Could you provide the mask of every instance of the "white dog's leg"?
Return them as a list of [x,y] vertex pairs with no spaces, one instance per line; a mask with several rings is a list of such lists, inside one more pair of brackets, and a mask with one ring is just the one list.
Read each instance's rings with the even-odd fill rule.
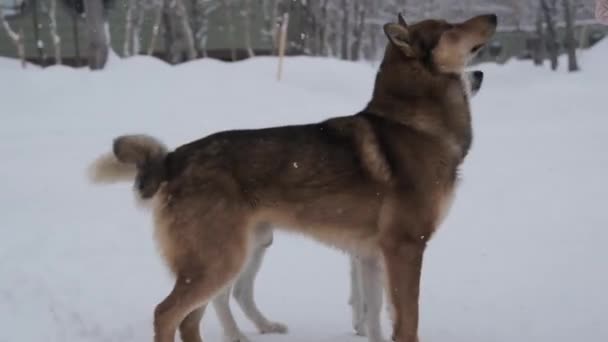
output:
[[374,258],[366,258],[359,261],[361,285],[365,304],[364,320],[366,324],[368,337],[368,342],[381,342],[385,341],[382,334],[380,319],[383,301],[382,270],[379,260]]
[[349,304],[351,305],[352,313],[352,326],[358,336],[366,336],[365,312],[366,308],[365,298],[363,292],[361,274],[361,261],[356,256],[352,255],[350,257],[350,274],[351,282]]
[[256,326],[260,333],[286,333],[288,329],[286,325],[268,320],[260,311],[255,303],[254,294],[254,285],[255,279],[260,268],[267,248],[272,244],[273,234],[270,226],[261,226],[256,229],[252,249],[252,253],[245,267],[236,280],[233,291],[233,295],[245,314]]
[[229,306],[229,302],[231,286],[228,286],[224,289],[213,298],[213,305],[224,331],[225,342],[249,342],[249,339],[240,331]]

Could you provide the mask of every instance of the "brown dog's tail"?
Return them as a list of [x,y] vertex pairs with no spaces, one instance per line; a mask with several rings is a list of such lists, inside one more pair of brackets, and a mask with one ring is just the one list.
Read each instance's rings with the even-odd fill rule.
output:
[[130,181],[134,181],[136,189],[143,199],[148,199],[154,196],[161,184],[166,178],[165,159],[168,153],[167,148],[158,139],[145,135],[124,135],[113,140],[113,152],[100,157],[90,166],[90,177],[93,183],[112,183]]

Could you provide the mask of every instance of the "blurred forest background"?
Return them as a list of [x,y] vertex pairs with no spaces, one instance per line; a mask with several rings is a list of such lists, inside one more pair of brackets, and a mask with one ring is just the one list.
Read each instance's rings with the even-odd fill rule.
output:
[[504,63],[513,58],[528,59],[538,65],[548,62],[554,70],[558,68],[558,55],[568,54],[568,70],[575,71],[581,67],[576,59],[577,50],[591,47],[605,36],[607,29],[594,21],[595,0],[0,0],[0,56],[17,58],[44,66],[58,64],[103,68],[110,50],[122,57],[144,54],[152,55],[174,64],[198,58],[209,57],[232,61],[254,56],[277,54],[281,26],[286,28],[285,54],[323,56],[348,60],[375,60],[381,55],[385,41],[381,26],[388,21],[395,21],[397,12],[402,12],[409,22],[438,17],[450,20],[460,20],[478,14],[491,12],[499,15],[499,31],[494,40],[480,53],[475,62],[489,62]]

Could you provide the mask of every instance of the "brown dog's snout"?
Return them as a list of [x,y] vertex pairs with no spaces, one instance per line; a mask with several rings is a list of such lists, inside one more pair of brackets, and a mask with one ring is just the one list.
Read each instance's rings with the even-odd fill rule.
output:
[[481,15],[474,17],[463,23],[463,26],[469,29],[469,30],[486,32],[486,34],[491,35],[494,33],[498,23],[498,19],[496,14],[484,14],[486,15]]
[[485,16],[487,20],[491,25],[496,26],[497,26],[498,20],[498,18],[496,14],[489,14]]

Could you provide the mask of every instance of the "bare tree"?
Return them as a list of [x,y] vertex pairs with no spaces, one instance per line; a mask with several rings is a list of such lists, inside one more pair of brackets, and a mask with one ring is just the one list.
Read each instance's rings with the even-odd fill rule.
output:
[[542,66],[545,58],[545,49],[546,45],[545,40],[545,36],[543,26],[543,22],[542,15],[539,10],[537,15],[536,26],[536,32],[534,40],[533,53],[534,64],[538,66]]
[[263,16],[264,25],[261,33],[264,38],[270,43],[272,54],[276,54],[278,46],[278,37],[277,33],[278,25],[277,23],[278,19],[278,0],[263,0],[262,6]]
[[11,40],[15,46],[17,51],[17,55],[18,55],[22,63],[22,67],[26,68],[25,55],[25,50],[24,43],[22,38],[24,34],[19,34],[14,31],[6,19],[5,15],[3,11],[2,6],[0,6],[0,21],[5,32]]
[[197,51],[197,55],[203,55],[203,50],[201,47],[201,37],[200,39],[201,28],[205,19],[204,11],[203,0],[190,0],[190,24],[193,32],[195,48]]
[[250,18],[252,14],[253,10],[251,4],[251,0],[245,0],[244,7],[245,7],[241,12],[243,21],[244,29],[245,46],[249,57],[254,57],[254,53],[252,48],[251,37],[251,27]]
[[165,31],[165,43],[168,48],[169,54],[168,58],[171,63],[178,63],[184,60],[191,60],[197,57],[193,34],[184,2],[184,0],[169,0],[163,8],[162,19]]
[[127,0],[128,4],[127,5],[127,11],[125,17],[125,30],[123,48],[123,56],[128,57],[132,55],[132,50],[131,45],[133,37],[133,18],[135,10],[136,4],[136,0]]
[[106,64],[108,56],[108,39],[106,35],[106,31],[104,25],[104,9],[102,0],[84,0],[84,5],[86,17],[87,31],[89,43],[88,55],[89,67],[93,70],[102,69]]
[[56,0],[49,0],[49,9],[48,13],[50,33],[53,45],[54,51],[54,58],[55,64],[62,64],[61,45],[61,39],[58,33],[57,27],[56,6]]
[[508,5],[511,11],[512,17],[515,24],[516,31],[520,31],[523,18],[524,6],[526,5],[520,0],[509,0]]
[[194,42],[194,38],[192,30],[189,23],[187,11],[183,0],[172,0],[175,1],[176,12],[176,15],[179,20],[181,27],[183,38],[185,44],[187,55],[187,59],[190,60],[196,59],[197,55]]
[[132,48],[131,55],[138,55],[141,51],[141,30],[143,26],[144,19],[145,13],[144,0],[138,0],[137,4],[136,13],[135,19],[133,23],[132,36]]
[[573,20],[574,14],[574,10],[570,0],[562,0],[562,4],[564,9],[564,19],[566,24],[565,39],[565,46],[567,51],[568,57],[568,70],[571,72],[579,70],[576,53],[576,49],[577,45],[575,40]]
[[234,61],[236,60],[236,53],[235,46],[236,42],[235,35],[234,19],[232,13],[233,9],[233,5],[231,0],[224,0],[224,10],[226,25],[226,29],[228,33],[229,39],[229,43],[231,55],[231,60]]
[[327,38],[328,26],[328,12],[329,0],[323,0],[319,13],[320,17],[318,21],[319,22],[318,37],[318,51],[321,56],[327,56],[328,46]]
[[540,0],[542,10],[547,28],[547,33],[546,37],[547,49],[551,63],[551,69],[555,71],[558,67],[558,45],[557,36],[555,28],[555,24],[553,16],[555,9],[556,4],[556,0],[552,0],[551,5],[545,0]]
[[207,42],[209,24],[208,26],[209,16],[221,5],[217,0],[191,0],[191,25],[193,30],[195,45],[198,55],[205,57],[207,56],[206,48]]
[[31,5],[32,19],[32,23],[35,43],[36,49],[38,53],[38,59],[44,66],[46,59],[44,47],[44,42],[40,37],[39,10],[38,0],[31,0],[30,7]]
[[351,51],[350,58],[355,61],[360,59],[360,55],[365,24],[366,12],[362,2],[362,0],[356,0],[354,3],[354,11],[355,21],[353,25],[353,37],[354,41],[351,47]]
[[80,36],[78,24],[79,19],[78,17],[79,15],[75,9],[76,8],[72,8],[69,12],[71,13],[70,18],[71,16],[72,30],[72,36],[74,44],[75,58],[75,64],[78,68],[81,64],[81,59],[82,61],[80,46]]
[[341,3],[342,20],[341,35],[341,59],[345,60],[349,59],[349,53],[348,49],[349,45],[349,37],[350,33],[349,28],[349,21],[350,13],[347,0],[342,0]]
[[156,42],[158,35],[160,31],[162,17],[165,4],[165,0],[158,0],[154,9],[154,17],[152,27],[152,31],[149,44],[148,45],[148,49],[147,54],[151,56],[154,52],[156,46]]

